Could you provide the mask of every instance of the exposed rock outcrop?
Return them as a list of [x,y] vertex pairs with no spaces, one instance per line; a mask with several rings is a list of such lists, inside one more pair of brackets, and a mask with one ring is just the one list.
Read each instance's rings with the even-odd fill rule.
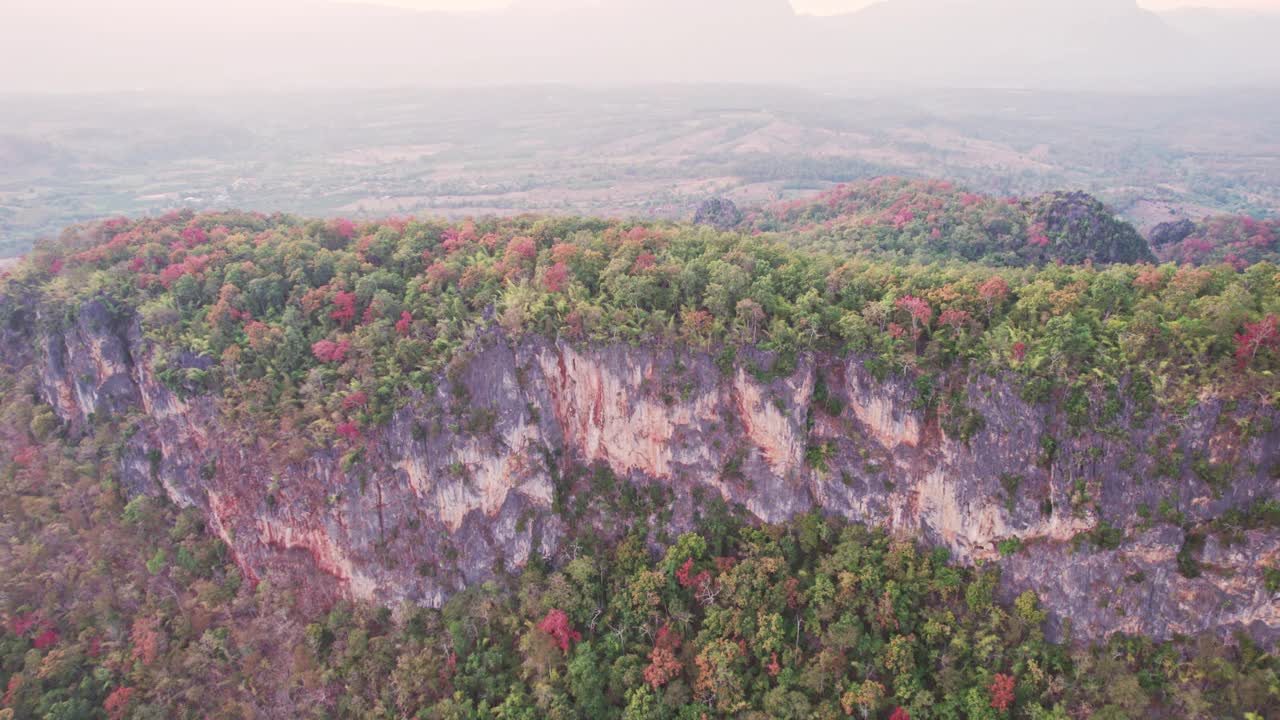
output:
[[[1280,560],[1280,533],[1258,530],[1230,548],[1212,537],[1202,550],[1200,577],[1182,577],[1176,561],[1184,532],[1147,512],[1162,506],[1194,523],[1279,495],[1276,412],[1269,407],[1204,399],[1185,413],[1137,419],[1127,402],[1111,422],[1072,429],[1057,405],[1024,402],[1015,377],[940,378],[960,393],[948,400],[983,419],[966,443],[922,406],[913,377],[877,378],[859,357],[807,356],[777,378],[767,372],[775,358],[745,350],[727,373],[706,353],[654,347],[582,346],[533,337],[515,341],[489,334],[432,396],[413,395],[388,424],[367,434],[363,452],[353,456],[333,447],[282,452],[291,439],[252,437],[225,421],[214,396],[179,397],[155,376],[151,348],[135,319],[114,319],[104,305],[89,303],[65,330],[44,332],[39,341],[43,393],[73,432],[89,432],[92,418],[131,414],[139,421],[121,459],[124,485],[201,508],[249,577],[304,580],[314,601],[349,595],[392,606],[403,600],[436,605],[454,591],[526,562],[533,552],[555,557],[570,534],[569,519],[553,508],[562,469],[596,463],[634,485],[658,484],[673,491],[669,530],[690,528],[700,493],[717,495],[763,521],[781,521],[814,508],[945,546],[963,561],[1001,563],[1005,594],[1036,590],[1060,630],[1068,621],[1079,638],[1124,631],[1154,635],[1245,630],[1270,645],[1280,638],[1280,604],[1265,590],[1261,566]],[[1127,539],[1104,551],[1073,539],[1105,522],[1127,531]],[[995,545],[1016,536],[1024,549],[1002,559]]]
[[1125,263],[1152,262],[1156,259],[1147,243],[1130,224],[1119,219],[1100,201],[1086,192],[1049,192],[1027,202],[1033,217],[1042,224],[1049,235],[1070,238],[1072,247],[1063,249],[1066,261],[1073,263],[1092,262],[1097,264],[1118,262]]
[[1161,247],[1182,242],[1196,232],[1197,227],[1195,223],[1188,219],[1183,219],[1178,221],[1162,223],[1155,226],[1150,233],[1150,243],[1156,247]]
[[734,202],[726,198],[715,197],[707,200],[700,204],[694,218],[694,223],[700,225],[708,225],[721,230],[729,230],[742,222],[743,214]]

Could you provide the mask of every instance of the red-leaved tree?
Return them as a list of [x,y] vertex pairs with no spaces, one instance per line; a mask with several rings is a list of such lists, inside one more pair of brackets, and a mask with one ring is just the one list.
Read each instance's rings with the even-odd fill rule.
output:
[[189,249],[199,245],[207,243],[209,240],[207,233],[199,227],[195,226],[191,226],[182,232],[181,236]]
[[115,689],[108,695],[104,702],[104,709],[107,715],[110,720],[120,720],[125,717],[129,709],[132,698],[135,693],[135,688],[125,686]]
[[339,218],[332,221],[331,228],[335,235],[344,239],[349,240],[354,237],[356,230],[355,224],[352,220],[345,218]]
[[694,561],[692,557],[689,557],[684,564],[675,571],[675,576],[679,584],[683,587],[688,587],[691,583],[691,573]]
[[782,672],[782,667],[778,660],[777,653],[772,651],[770,662],[766,667],[766,669],[770,677],[776,677]]
[[556,243],[551,250],[551,256],[554,263],[567,263],[576,258],[579,252],[578,246],[570,243]]
[[349,322],[355,318],[355,302],[356,298],[355,293],[339,291],[334,298],[333,303],[335,309],[330,313],[330,317],[336,321],[344,324]]
[[338,425],[335,429],[336,434],[350,442],[354,442],[360,439],[361,433],[358,427],[354,422],[349,421]]
[[20,467],[27,467],[34,462],[38,455],[38,449],[34,446],[27,446],[16,451],[12,457],[13,462]]
[[1146,266],[1138,275],[1134,281],[1134,285],[1139,288],[1148,292],[1156,292],[1164,285],[1164,275],[1159,269],[1153,266]]
[[691,588],[696,592],[702,589],[706,584],[710,582],[710,574],[707,570],[694,574],[692,572],[694,562],[692,558],[688,558],[684,564],[674,572],[678,582],[682,587]]
[[1270,315],[1256,323],[1246,323],[1245,332],[1235,335],[1236,349],[1235,356],[1241,368],[1245,367],[1254,360],[1260,350],[1264,349],[1273,349],[1280,345],[1280,323],[1275,315]]
[[927,328],[933,316],[933,310],[925,300],[911,295],[907,295],[897,300],[895,304],[896,307],[907,312],[911,319],[913,335],[918,336],[923,328]]
[[337,342],[325,339],[317,342],[312,345],[312,351],[315,358],[322,363],[331,364],[343,363],[350,348],[350,341],[345,339]]
[[1050,246],[1050,240],[1046,233],[1047,229],[1047,225],[1042,222],[1032,225],[1028,230],[1028,244],[1042,248]]
[[972,319],[970,313],[964,310],[956,309],[946,309],[939,317],[940,322],[944,325],[950,327],[953,331],[958,332],[968,326]]
[[656,255],[645,252],[638,255],[631,269],[631,274],[639,274],[653,267],[656,263]]
[[23,674],[18,673],[14,673],[10,678],[6,687],[6,691],[4,695],[0,697],[0,705],[9,706],[13,705],[15,696],[25,682]]
[[551,609],[537,627],[552,637],[563,652],[567,653],[572,642],[581,641],[581,634],[573,629],[565,612],[558,609]]
[[992,696],[991,707],[1001,711],[1005,711],[1012,705],[1014,698],[1015,679],[1011,676],[1003,674],[997,674],[989,688]]
[[562,262],[558,262],[545,271],[543,280],[544,286],[548,292],[555,293],[559,293],[563,292],[568,283],[569,274],[567,265]]
[[164,637],[155,620],[148,617],[136,619],[131,629],[130,638],[133,645],[131,657],[146,666],[151,665],[158,657]]
[[263,351],[270,347],[283,334],[277,329],[261,321],[253,320],[246,324],[244,330],[250,346],[254,351]]
[[652,663],[644,670],[644,679],[655,689],[661,687],[679,675],[682,671],[682,665],[678,658],[679,649],[683,639],[666,625],[659,630],[656,638],[655,645],[649,656]]
[[443,289],[446,285],[457,278],[457,274],[454,268],[444,262],[437,260],[430,265],[425,272],[426,282],[422,284],[421,289],[425,292],[433,293],[438,292]]
[[504,256],[504,262],[509,266],[516,267],[533,261],[537,255],[537,247],[536,242],[533,238],[522,236],[516,236],[508,244]]
[[39,650],[47,649],[56,645],[59,639],[58,633],[52,628],[48,628],[41,634],[34,639],[34,647]]
[[1010,288],[1007,282],[1000,276],[993,276],[978,287],[979,296],[985,304],[988,320],[993,313],[996,307],[1003,303],[1010,293]]

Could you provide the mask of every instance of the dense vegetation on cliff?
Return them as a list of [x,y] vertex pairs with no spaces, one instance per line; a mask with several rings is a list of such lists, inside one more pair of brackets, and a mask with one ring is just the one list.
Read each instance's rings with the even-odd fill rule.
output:
[[647,720],[712,717],[1000,720],[1004,718],[1265,718],[1280,712],[1280,662],[1240,638],[1235,647],[1206,638],[1163,644],[1117,636],[1104,646],[1071,648],[1044,641],[1044,616],[1032,592],[1007,605],[993,601],[997,570],[950,566],[945,551],[931,551],[855,526],[809,514],[786,526],[751,527],[708,502],[701,535],[683,535],[655,557],[646,545],[643,516],[658,506],[642,500],[634,517],[619,509],[607,471],[582,469],[578,498],[636,529],[618,544],[601,542],[584,523],[560,569],[536,561],[520,572],[456,596],[442,610],[341,603],[319,616],[308,614],[305,588],[245,583],[221,542],[205,533],[196,510],[179,511],[157,498],[126,499],[117,482],[116,450],[129,434],[128,419],[100,423],[92,437],[64,440],[47,407],[36,403],[32,373],[0,370],[0,441],[16,451],[0,460],[0,528],[7,548],[0,556],[0,718],[421,718]]
[[[1250,643],[1180,638],[1166,645],[1117,635],[1102,647],[1056,645],[1045,641],[1045,613],[1033,592],[997,603],[997,568],[952,566],[945,554],[812,513],[784,526],[744,524],[722,501],[698,499],[698,532],[671,539],[647,532],[668,499],[661,486],[620,483],[605,467],[559,462],[553,505],[573,526],[560,554],[456,595],[441,610],[342,603],[318,615],[305,587],[250,582],[193,509],[179,510],[156,498],[125,496],[120,462],[143,417],[91,417],[84,437],[73,436],[42,402],[34,366],[0,369],[0,570],[0,718],[204,717],[563,718],[841,717],[990,720],[1009,718],[1270,717],[1280,713],[1280,663]],[[968,197],[954,188],[887,181],[838,191],[813,204],[745,218],[734,232],[678,224],[526,217],[458,222],[399,220],[364,224],[229,212],[108,221],[70,231],[0,280],[0,332],[15,338],[30,327],[69,328],[86,300],[97,300],[127,333],[136,318],[158,378],[182,394],[216,396],[227,426],[354,453],[410,392],[444,383],[464,407],[458,376],[484,332],[533,333],[577,343],[641,343],[692,347],[763,378],[785,375],[804,352],[857,353],[877,376],[908,375],[918,399],[947,433],[964,441],[983,420],[957,401],[966,376],[987,372],[1008,378],[1028,401],[1056,400],[1074,433],[1087,423],[1124,438],[1122,409],[1187,408],[1209,396],[1269,405],[1280,398],[1280,270],[1268,262],[1156,266],[1133,235],[1085,197],[1058,194],[1023,203]],[[1280,522],[1275,503],[1260,502],[1250,514],[1234,511],[1206,530],[1227,535]],[[1114,546],[1122,532],[1103,523],[1075,539],[1081,545]],[[598,538],[586,516],[635,530],[616,542]],[[751,345],[771,351],[769,368],[749,364]],[[1178,559],[1186,575],[1199,571],[1191,551]],[[1270,432],[1238,419],[1232,433]],[[1266,591],[1280,591],[1280,574],[1271,572]],[[1220,469],[1204,460],[1207,483]],[[805,461],[822,464],[820,446]]]
[[[797,353],[817,349],[866,354],[879,373],[913,370],[926,379],[942,371],[1012,372],[1033,400],[1070,395],[1081,419],[1089,415],[1089,387],[1137,401],[1187,403],[1207,392],[1236,397],[1275,397],[1280,277],[1275,266],[1075,265],[1016,268],[939,260],[957,255],[998,263],[1146,258],[1150,251],[1132,245],[1136,235],[1073,194],[1014,204],[969,196],[959,191],[886,181],[832,194],[816,205],[780,213],[793,229],[779,236],[757,237],[683,225],[558,218],[487,219],[456,224],[409,220],[367,224],[230,213],[110,221],[69,232],[62,242],[40,249],[8,278],[4,294],[43,303],[46,322],[59,322],[87,298],[105,299],[126,320],[136,312],[146,333],[158,342],[161,378],[188,392],[220,391],[232,412],[276,426],[282,417],[320,441],[358,437],[364,427],[382,422],[410,387],[429,388],[480,332],[496,326],[511,334],[533,332],[577,342],[654,342],[717,349],[728,368],[737,346],[756,345],[780,354],[778,366],[757,371],[785,373]],[[845,255],[853,249],[838,233],[894,233],[874,217],[895,212],[907,219],[895,237],[938,261],[927,265]],[[805,231],[828,210],[843,224]],[[931,218],[913,207],[940,203],[944,217]],[[1007,228],[991,246],[979,226]],[[846,214],[854,205],[872,207],[873,215]]]

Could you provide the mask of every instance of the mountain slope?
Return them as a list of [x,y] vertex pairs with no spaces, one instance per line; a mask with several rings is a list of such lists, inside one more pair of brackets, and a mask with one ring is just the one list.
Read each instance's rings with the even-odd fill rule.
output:
[[884,177],[837,187],[811,202],[795,201],[753,216],[747,224],[753,230],[785,233],[792,244],[845,254],[883,258],[892,255],[923,261],[952,258],[998,265],[1029,265],[1059,262],[1075,264],[1087,261],[1097,264],[1155,262],[1145,240],[1128,224],[1119,220],[1097,200],[1083,193],[1051,193],[1032,199],[995,198],[972,193],[945,181],[924,181]]
[[1151,240],[1154,250],[1163,261],[1184,264],[1208,265],[1219,263],[1226,263],[1242,269],[1256,263],[1280,261],[1280,220],[1259,220],[1245,216],[1217,216],[1195,223],[1188,220],[1157,225],[1151,232]]
[[[922,265],[798,249],[794,229],[769,238],[682,224],[531,216],[461,222],[308,220],[280,215],[184,212],[76,226],[0,276],[0,570],[0,717],[392,717],[530,718],[815,717],[1120,717],[1275,716],[1280,585],[1280,275],[1274,266],[1068,265],[1017,268],[948,262]],[[1006,208],[1037,212],[1064,247],[1095,247],[1096,209],[1072,192],[1028,201],[976,202],[997,223]],[[800,205],[815,217],[845,218],[912,184],[890,181]]]
[[[1277,345],[1274,328],[1280,293],[1274,268],[1187,270],[1053,265],[1042,270],[960,266],[909,266],[802,251],[761,238],[686,226],[530,217],[462,223],[307,221],[281,216],[176,213],[160,219],[111,221],[81,229],[30,257],[4,283],[7,361],[38,376],[39,394],[73,438],[125,417],[133,425],[116,451],[123,488],[196,508],[228,545],[247,578],[308,587],[305,600],[320,606],[340,597],[441,606],[447,598],[541,554],[557,554],[576,528],[617,529],[617,517],[587,513],[590,476],[628,493],[662,493],[670,513],[650,530],[687,531],[715,496],[753,522],[785,522],[813,509],[927,539],[963,561],[999,561],[998,547],[1029,547],[1002,562],[1005,593],[1038,592],[1056,628],[1070,624],[1087,639],[1122,631],[1152,634],[1245,631],[1268,643],[1280,635],[1280,621],[1264,583],[1280,546],[1275,527],[1256,526],[1244,550],[1186,544],[1277,498]],[[1093,231],[1069,193],[1047,201],[1048,232]],[[1141,575],[1137,589],[1100,608],[1087,601],[1101,576],[1114,587],[1125,574]],[[1230,573],[1192,572],[1202,560]],[[1070,552],[1087,541],[1097,552]]]
[[[108,418],[87,437],[61,437],[37,395],[31,368],[16,371],[0,362],[0,444],[16,452],[0,454],[0,522],[14,551],[0,554],[5,591],[0,601],[0,710],[17,717],[355,717],[381,707],[420,717],[588,717],[596,719],[695,716],[721,706],[754,717],[842,717],[862,706],[876,720],[990,710],[994,701],[1015,715],[1133,712],[1160,719],[1189,718],[1207,705],[1227,717],[1273,716],[1276,657],[1227,642],[1164,642],[1119,636],[1085,650],[1045,641],[1046,611],[1029,591],[1006,603],[992,568],[970,569],[895,536],[812,514],[786,525],[749,527],[711,500],[703,503],[698,532],[662,539],[647,549],[640,529],[664,520],[663,492],[635,493],[602,467],[572,480],[592,488],[573,497],[575,513],[637,518],[625,540],[611,543],[580,522],[561,553],[456,596],[442,609],[348,601],[312,608],[315,578],[254,584],[231,562],[233,556],[195,508],[177,509],[160,498],[125,495],[116,482],[119,443],[128,441],[132,426]],[[1113,584],[1092,594],[1114,602],[1108,591],[1132,584],[1142,569],[1121,579],[1084,566]],[[1232,520],[1250,536],[1269,521],[1262,511]],[[958,639],[981,639],[984,652],[954,656]],[[721,684],[715,697],[692,695],[713,681]],[[1220,561],[1211,539],[1204,555]],[[281,483],[277,501],[293,493]]]

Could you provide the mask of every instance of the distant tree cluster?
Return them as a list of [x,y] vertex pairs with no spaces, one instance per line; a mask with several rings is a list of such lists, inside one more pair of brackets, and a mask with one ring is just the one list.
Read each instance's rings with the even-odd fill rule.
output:
[[755,231],[784,233],[792,244],[855,256],[892,257],[919,262],[959,259],[993,265],[1026,266],[1050,263],[1093,264],[1155,262],[1155,257],[1134,227],[1118,219],[1099,201],[1083,193],[1051,193],[1028,199],[991,197],[967,191],[947,181],[882,178],[839,186],[812,200],[797,200],[747,217],[747,226]]
[[1280,219],[1260,220],[1245,216],[1220,216],[1207,219],[1200,223],[1184,221],[1159,225],[1152,230],[1151,239],[1155,251],[1162,260],[1182,264],[1208,265],[1224,263],[1241,270],[1260,262],[1275,263],[1280,260]]

